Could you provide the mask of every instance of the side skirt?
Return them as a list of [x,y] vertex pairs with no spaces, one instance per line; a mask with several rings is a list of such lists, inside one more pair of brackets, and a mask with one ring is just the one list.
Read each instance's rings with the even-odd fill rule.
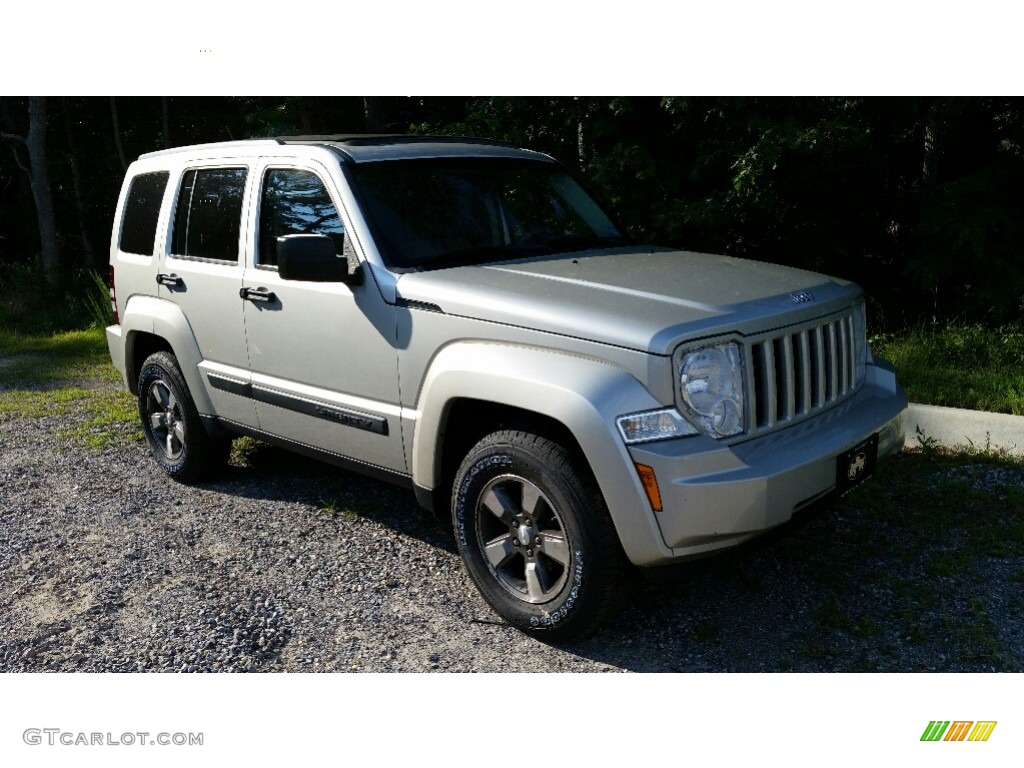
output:
[[410,475],[382,467],[274,435],[225,419],[209,415],[202,415],[204,425],[210,434],[228,434],[249,436],[275,446],[351,471],[385,481],[404,488],[414,489],[414,484]]

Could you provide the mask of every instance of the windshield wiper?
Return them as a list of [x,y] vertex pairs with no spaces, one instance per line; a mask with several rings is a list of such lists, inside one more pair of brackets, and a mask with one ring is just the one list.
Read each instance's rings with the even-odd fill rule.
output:
[[627,238],[620,236],[602,236],[591,235],[587,236],[563,236],[544,241],[543,245],[554,253],[621,246],[628,243]]
[[416,269],[427,270],[439,268],[480,264],[496,261],[503,261],[543,254],[569,252],[590,249],[614,247],[627,244],[627,238],[619,236],[563,236],[539,242],[519,245],[479,246],[455,250],[424,258],[414,265]]
[[546,245],[525,245],[523,246],[480,246],[456,250],[425,258],[416,264],[417,269],[430,269],[444,267],[472,265],[487,262],[508,260],[546,252]]

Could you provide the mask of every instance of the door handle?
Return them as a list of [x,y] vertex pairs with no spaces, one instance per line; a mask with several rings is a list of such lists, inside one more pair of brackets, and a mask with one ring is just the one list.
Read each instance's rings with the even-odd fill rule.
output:
[[182,279],[175,274],[163,274],[161,273],[156,275],[156,283],[171,287],[183,287],[184,284]]
[[239,292],[240,298],[248,300],[258,302],[268,303],[276,301],[276,295],[265,288],[242,288]]

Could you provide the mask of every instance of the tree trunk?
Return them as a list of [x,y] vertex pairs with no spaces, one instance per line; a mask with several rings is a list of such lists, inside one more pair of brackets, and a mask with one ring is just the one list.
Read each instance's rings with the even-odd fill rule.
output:
[[111,114],[113,126],[113,135],[117,152],[123,171],[127,171],[128,165],[122,143],[119,125],[119,117],[115,97],[111,96],[110,100]]
[[58,282],[58,255],[55,218],[48,173],[45,144],[46,130],[46,97],[29,97],[29,125],[27,135],[23,136],[12,133],[3,133],[4,137],[15,140],[23,144],[28,152],[29,163],[26,167],[14,152],[16,160],[28,176],[36,210],[42,263],[47,282],[54,288]]
[[574,97],[576,117],[577,148],[578,166],[581,172],[585,171],[587,158],[586,151],[584,124],[583,120],[584,112],[581,106],[579,97]]
[[163,130],[164,148],[169,148],[172,146],[171,141],[169,107],[169,97],[165,96],[161,97],[162,109]]
[[62,100],[65,127],[69,152],[68,160],[71,173],[72,189],[79,226],[83,259],[87,267],[94,268],[98,266],[95,259],[95,253],[88,232],[87,223],[87,212],[82,189],[80,169],[78,159],[79,154],[75,138],[71,128],[71,123],[68,113],[67,100]]
[[922,183],[926,194],[930,194],[934,189],[938,175],[939,151],[938,143],[939,115],[939,106],[936,102],[931,104],[926,115],[924,125],[922,174]]
[[364,97],[364,106],[365,130],[369,133],[381,133],[384,129],[384,124],[382,104],[383,97]]

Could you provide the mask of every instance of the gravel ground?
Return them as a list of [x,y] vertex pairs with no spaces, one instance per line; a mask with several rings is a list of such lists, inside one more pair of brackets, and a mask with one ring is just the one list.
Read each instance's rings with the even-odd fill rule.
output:
[[[98,453],[55,438],[76,415],[29,419],[0,415],[0,665],[4,671],[675,671],[986,670],[1024,668],[1024,627],[1020,604],[1024,557],[977,558],[969,573],[947,575],[936,600],[922,601],[915,595],[914,580],[935,582],[919,560],[890,556],[886,530],[865,529],[856,494],[727,555],[687,565],[671,584],[638,584],[622,613],[597,636],[569,645],[546,645],[502,624],[475,592],[445,531],[416,505],[410,493],[267,447],[257,449],[246,466],[233,466],[221,480],[201,486],[181,486],[159,472],[143,444],[129,441]],[[962,479],[979,485],[993,504],[1001,503],[1007,486],[1024,486],[1022,467],[964,466]],[[957,630],[974,617],[987,629],[977,637]]]

